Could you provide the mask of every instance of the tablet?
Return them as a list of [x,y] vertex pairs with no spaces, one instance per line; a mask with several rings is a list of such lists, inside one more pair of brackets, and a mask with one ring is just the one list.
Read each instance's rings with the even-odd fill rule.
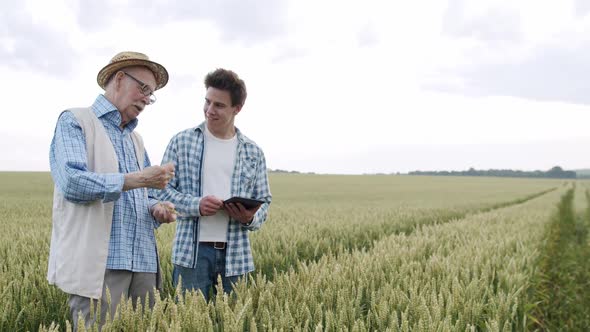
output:
[[241,197],[234,196],[234,197],[228,199],[224,201],[224,204],[231,203],[241,203],[246,209],[250,209],[258,206],[264,203],[264,201],[253,199],[252,199]]

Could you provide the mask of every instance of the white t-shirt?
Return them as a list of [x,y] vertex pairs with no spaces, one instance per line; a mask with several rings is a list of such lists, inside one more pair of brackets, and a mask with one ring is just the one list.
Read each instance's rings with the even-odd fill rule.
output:
[[[205,126],[203,165],[202,174],[203,178],[202,183],[202,196],[213,195],[223,200],[229,198],[231,194],[231,180],[233,172],[237,147],[237,139],[236,135],[229,139],[220,139],[214,136]],[[226,242],[227,231],[229,220],[228,215],[223,209],[212,216],[204,216],[200,217],[199,241],[204,242]]]

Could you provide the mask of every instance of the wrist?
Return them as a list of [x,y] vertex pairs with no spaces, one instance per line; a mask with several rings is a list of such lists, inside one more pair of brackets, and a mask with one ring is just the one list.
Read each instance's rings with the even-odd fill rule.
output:
[[253,223],[254,219],[254,217],[252,217],[250,221],[244,222],[242,222],[242,225],[245,226],[249,226]]
[[156,209],[157,205],[161,204],[161,202],[156,202],[158,203],[153,204],[149,207],[149,211],[152,216],[155,217],[154,214],[154,213]]
[[145,178],[142,171],[137,171],[139,172],[134,172],[125,174],[123,190],[125,191],[139,188],[146,187],[145,182],[146,184]]

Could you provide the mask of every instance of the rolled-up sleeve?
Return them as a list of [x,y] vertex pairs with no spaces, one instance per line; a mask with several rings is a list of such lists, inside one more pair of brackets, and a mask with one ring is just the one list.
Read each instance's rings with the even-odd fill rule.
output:
[[266,201],[260,207],[254,216],[253,221],[247,225],[243,225],[241,226],[251,231],[258,230],[266,220],[268,215],[268,212],[272,198],[268,177],[265,157],[263,152],[259,149],[259,163],[257,164],[255,181],[253,187],[253,197]]

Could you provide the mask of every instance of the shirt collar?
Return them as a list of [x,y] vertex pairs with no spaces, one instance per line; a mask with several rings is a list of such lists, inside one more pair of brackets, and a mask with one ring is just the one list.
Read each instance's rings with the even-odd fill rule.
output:
[[[204,136],[205,131],[206,121],[205,121],[201,123],[201,124],[194,128],[195,131],[200,131]],[[236,127],[234,127],[236,131],[236,137],[238,140],[238,141],[243,143],[244,142],[244,138],[240,130]]]
[[[93,111],[98,118],[104,117],[106,119],[114,123],[118,127],[121,123],[121,115],[118,109],[102,94],[99,94],[92,106]],[[138,119],[136,118],[131,121],[125,126],[125,130],[133,131],[138,124]]]

